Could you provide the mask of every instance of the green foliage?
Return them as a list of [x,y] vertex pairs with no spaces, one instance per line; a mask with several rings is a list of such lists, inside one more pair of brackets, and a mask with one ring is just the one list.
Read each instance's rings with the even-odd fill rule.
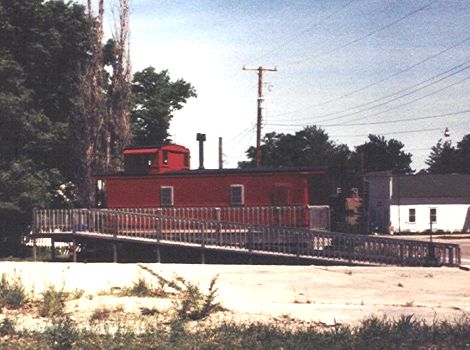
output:
[[[333,142],[322,128],[315,126],[309,126],[293,134],[288,134],[272,132],[265,135],[262,140],[261,153],[262,165],[268,167],[288,167],[311,166],[334,166],[338,167],[346,165],[350,152],[347,146],[342,144],[338,145]],[[239,163],[239,167],[254,167],[255,163],[255,147],[251,147],[246,151],[249,161]]]
[[168,132],[171,120],[177,110],[180,110],[189,98],[197,96],[194,88],[188,83],[181,79],[171,82],[167,69],[157,73],[153,67],[148,67],[141,71],[134,74],[132,89],[132,100],[131,115],[133,135],[133,142],[138,145],[161,144],[168,140],[169,135]]
[[42,293],[43,300],[39,308],[39,315],[42,317],[56,317],[64,315],[65,301],[67,300],[68,294],[61,290],[57,290],[53,285],[49,285],[47,289]]
[[410,166],[412,161],[412,157],[411,153],[406,153],[403,149],[405,144],[395,139],[386,140],[383,136],[369,134],[369,140],[363,144],[355,147],[355,150],[351,157],[351,167],[356,169],[357,172],[361,172],[362,162],[361,158],[363,157],[363,167],[365,173],[376,171],[391,170],[393,173],[408,174],[413,172]]
[[0,336],[3,336],[14,333],[15,329],[15,322],[9,318],[7,317],[5,317],[0,324]]
[[[217,293],[217,289],[215,286],[218,276],[214,277],[211,281],[207,293],[203,293],[199,286],[187,280],[180,276],[176,276],[169,281],[149,268],[142,265],[138,265],[143,269],[156,278],[160,285],[160,289],[164,291],[167,295],[171,295],[173,304],[175,308],[176,321],[187,320],[200,320],[208,316],[214,312],[222,310],[221,305],[215,301]],[[168,288],[172,291],[167,291]]]
[[7,278],[6,274],[2,274],[0,280],[0,307],[6,306],[14,309],[18,308],[24,304],[26,300],[26,295],[24,286],[22,280],[18,277],[14,277],[11,281]]
[[73,143],[69,141],[72,134],[71,121],[80,113],[79,88],[80,69],[87,56],[88,40],[85,29],[88,24],[83,7],[71,2],[27,0],[0,1],[0,26],[2,33],[0,37],[0,166],[2,170],[0,181],[0,220],[3,224],[0,228],[0,255],[9,255],[17,253],[21,234],[25,233],[30,220],[32,207],[45,207],[51,205],[62,205],[61,199],[55,196],[57,188],[67,179],[71,179],[75,173],[71,150]]
[[66,318],[59,318],[54,320],[51,326],[44,331],[43,337],[46,343],[51,349],[56,350],[68,350],[72,349],[79,339],[79,335],[80,333],[75,323],[69,318],[65,317]]
[[444,141],[441,139],[431,149],[430,155],[426,161],[426,165],[428,165],[427,172],[433,174],[447,174],[451,173],[470,174],[470,134],[466,134],[455,148],[450,141]]
[[226,322],[216,325],[202,323],[189,327],[168,330],[165,325],[161,323],[137,333],[122,326],[114,331],[108,329],[97,331],[90,329],[80,329],[68,317],[55,320],[52,325],[43,332],[20,332],[8,327],[4,330],[9,336],[3,338],[2,348],[15,350],[34,349],[51,349],[64,350],[68,349],[95,350],[123,349],[134,350],[167,349],[320,349],[429,349],[467,349],[470,336],[470,321],[466,319],[458,322],[436,322],[430,325],[414,319],[413,315],[405,315],[396,320],[390,320],[373,317],[366,319],[355,326],[312,324],[295,324],[289,319],[270,324],[253,323],[239,324]]
[[127,288],[123,288],[120,293],[121,295],[126,296],[133,296],[144,297],[155,296],[159,294],[158,290],[155,290],[144,278],[140,278],[135,282],[134,282],[132,286]]

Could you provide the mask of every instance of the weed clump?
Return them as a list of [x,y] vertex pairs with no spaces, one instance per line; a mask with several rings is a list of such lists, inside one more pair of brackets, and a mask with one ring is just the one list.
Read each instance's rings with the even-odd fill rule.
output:
[[24,286],[22,281],[18,276],[11,280],[7,279],[6,274],[2,274],[0,280],[0,307],[6,306],[14,309],[18,308],[24,304],[26,300],[26,295]]
[[72,349],[74,345],[79,339],[79,330],[74,322],[70,318],[66,317],[62,317],[54,320],[51,326],[44,331],[43,336],[45,342],[51,349],[56,350],[67,350]]
[[211,281],[207,293],[202,292],[199,286],[187,280],[180,276],[175,276],[172,280],[168,280],[158,274],[154,271],[142,265],[138,265],[144,270],[148,272],[158,280],[161,295],[168,295],[172,296],[172,301],[175,308],[175,316],[180,320],[200,320],[210,315],[211,313],[222,310],[220,303],[215,302],[217,293],[217,289],[215,286],[218,276],[214,277]]
[[3,320],[0,324],[0,336],[4,336],[13,333],[15,329],[14,327],[15,327],[14,321],[6,317]]
[[129,296],[146,297],[159,296],[159,289],[153,288],[153,286],[148,283],[144,278],[139,278],[131,287],[123,288],[120,292],[119,294],[123,296]]
[[53,285],[49,285],[47,289],[42,293],[43,300],[39,308],[39,315],[42,317],[55,317],[64,315],[65,301],[67,300],[68,294],[62,290],[57,290]]

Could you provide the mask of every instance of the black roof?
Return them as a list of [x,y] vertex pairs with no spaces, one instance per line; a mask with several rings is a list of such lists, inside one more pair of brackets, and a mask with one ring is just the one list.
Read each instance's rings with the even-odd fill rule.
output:
[[458,174],[446,174],[438,175],[425,174],[421,175],[393,175],[393,182],[392,203],[411,204],[454,204],[466,203],[470,204],[470,175]]
[[324,166],[319,167],[297,167],[275,168],[247,168],[213,169],[205,169],[185,170],[169,171],[164,173],[135,175],[126,174],[122,172],[118,173],[107,173],[95,174],[94,177],[105,176],[135,177],[148,176],[150,177],[155,176],[190,175],[205,175],[228,174],[255,174],[278,173],[298,173],[321,172],[326,173],[331,168]]

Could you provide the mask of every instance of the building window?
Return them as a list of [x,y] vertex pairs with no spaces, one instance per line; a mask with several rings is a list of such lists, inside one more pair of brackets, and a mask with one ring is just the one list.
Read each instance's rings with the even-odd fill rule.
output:
[[244,203],[244,189],[243,185],[231,185],[230,188],[230,204],[233,205],[243,205]]
[[168,151],[163,151],[163,163],[164,165],[168,165]]
[[437,209],[435,208],[431,208],[430,211],[430,223],[436,223],[437,221]]
[[160,198],[161,206],[168,207],[170,207],[174,205],[174,201],[173,188],[172,186],[164,186],[166,187],[161,187],[160,192]]
[[411,223],[415,223],[416,221],[416,210],[414,208],[410,208],[412,209],[409,209],[409,215],[408,222]]

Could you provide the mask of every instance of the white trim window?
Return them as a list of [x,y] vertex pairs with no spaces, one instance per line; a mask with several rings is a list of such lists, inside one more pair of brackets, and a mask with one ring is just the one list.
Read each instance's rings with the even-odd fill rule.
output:
[[408,218],[408,222],[411,223],[415,223],[416,221],[416,210],[415,208],[411,208],[409,209]]
[[430,215],[429,220],[430,218],[430,223],[436,223],[437,221],[437,209],[435,208],[430,208],[429,213]]
[[234,185],[230,185],[230,204],[236,206],[244,205],[244,185],[235,184]]
[[162,207],[172,207],[174,204],[174,195],[173,186],[162,186],[160,189],[160,203]]

